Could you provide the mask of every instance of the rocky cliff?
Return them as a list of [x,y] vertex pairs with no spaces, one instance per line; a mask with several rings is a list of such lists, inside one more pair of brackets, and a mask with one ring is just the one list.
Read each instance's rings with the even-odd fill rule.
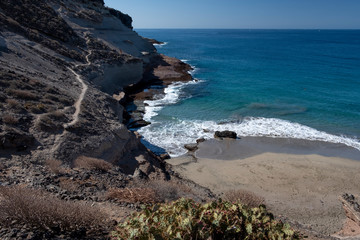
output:
[[[0,155],[2,159],[28,160],[34,162],[43,162],[48,159],[58,159],[71,166],[73,160],[82,155],[103,159],[119,166],[124,173],[131,174],[138,170],[147,174],[162,174],[165,164],[141,144],[138,136],[129,131],[123,123],[123,115],[124,107],[119,103],[124,87],[175,76],[173,80],[190,77],[185,71],[172,66],[173,59],[159,55],[151,43],[132,30],[132,18],[118,11],[105,7],[103,0],[1,0],[0,5],[0,124]],[[165,69],[166,74],[156,74],[156,69]]]

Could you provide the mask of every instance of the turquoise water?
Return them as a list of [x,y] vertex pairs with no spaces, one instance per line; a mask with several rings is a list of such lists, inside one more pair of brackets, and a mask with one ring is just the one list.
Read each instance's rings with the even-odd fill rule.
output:
[[360,31],[339,30],[173,30],[136,30],[140,35],[166,42],[165,45],[157,46],[159,52],[184,60],[196,69],[191,73],[199,81],[186,84],[176,84],[167,89],[165,96],[160,96],[158,101],[149,101],[145,118],[153,123],[139,130],[145,141],[159,147],[158,152],[165,150],[174,156],[185,153],[183,144],[193,142],[200,137],[210,138],[216,130],[232,130],[243,136],[287,137],[332,142],[339,142],[360,149],[359,137],[360,133]]

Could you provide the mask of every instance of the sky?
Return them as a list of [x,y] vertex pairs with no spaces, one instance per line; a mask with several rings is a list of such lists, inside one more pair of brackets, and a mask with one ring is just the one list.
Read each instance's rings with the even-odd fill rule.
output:
[[191,0],[184,0],[180,1],[174,0],[105,0],[106,5],[130,15],[133,19],[133,28],[221,28],[244,29],[360,29],[360,0]]

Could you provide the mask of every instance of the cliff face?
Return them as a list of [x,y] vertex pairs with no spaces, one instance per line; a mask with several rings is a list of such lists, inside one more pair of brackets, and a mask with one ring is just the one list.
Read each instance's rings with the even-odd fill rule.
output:
[[149,174],[163,168],[163,163],[143,146],[137,137],[123,125],[123,106],[112,96],[121,92],[124,87],[137,83],[143,79],[144,71],[148,72],[155,67],[153,60],[160,57],[151,43],[145,40],[132,30],[132,18],[116,10],[105,7],[102,0],[2,0],[0,4],[0,105],[1,112],[0,121],[0,158],[24,159],[40,162],[50,158],[62,160],[70,165],[75,158],[81,155],[101,158],[120,166],[125,173],[131,174],[137,169]]

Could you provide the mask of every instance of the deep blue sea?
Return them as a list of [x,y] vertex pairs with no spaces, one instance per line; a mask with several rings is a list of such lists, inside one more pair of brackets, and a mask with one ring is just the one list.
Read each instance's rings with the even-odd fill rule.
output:
[[184,144],[193,142],[200,137],[211,138],[216,130],[234,130],[241,136],[258,136],[305,139],[342,143],[360,150],[360,31],[344,30],[203,30],[196,29],[186,30],[162,30],[136,29],[138,33],[145,37],[154,38],[167,44],[156,46],[159,52],[185,61],[194,67],[192,74],[196,81],[185,84],[174,84],[165,90],[166,94],[153,101],[146,101],[149,105],[146,109],[145,119],[153,123],[138,130],[144,137],[144,141],[159,147],[157,151],[167,150],[173,157],[185,153]]

